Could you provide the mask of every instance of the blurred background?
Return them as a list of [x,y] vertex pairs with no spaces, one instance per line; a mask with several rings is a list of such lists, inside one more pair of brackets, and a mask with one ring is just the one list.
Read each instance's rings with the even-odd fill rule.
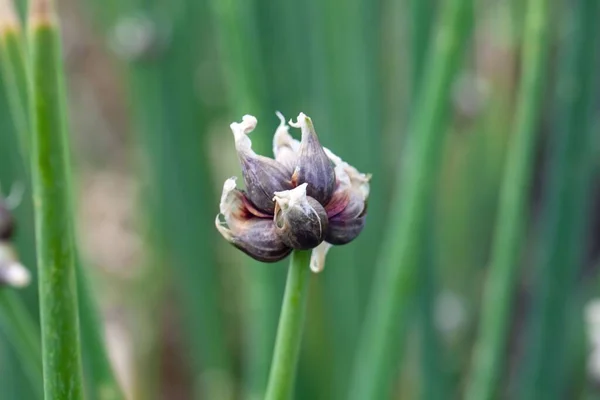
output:
[[[296,399],[346,399],[354,355],[390,208],[399,207],[389,200],[400,166],[406,134],[425,65],[437,61],[426,57],[443,0],[310,0],[305,2],[253,0],[58,0],[67,80],[79,250],[104,322],[104,332],[112,363],[128,399],[261,399],[266,384],[288,262],[260,265],[230,246],[213,228],[223,180],[240,172],[229,124],[250,113],[260,120],[252,139],[256,152],[271,156],[271,138],[279,122],[274,111],[281,111],[289,120],[302,111],[312,118],[322,143],[361,171],[373,174],[367,226],[356,242],[331,249],[324,272],[311,277],[309,303],[296,388]],[[427,247],[409,329],[393,391],[394,399],[453,399],[462,397],[480,316],[481,294],[491,247],[507,147],[511,137],[519,83],[525,1],[478,0],[469,22],[468,49],[453,84],[444,128],[447,132],[427,235]],[[585,183],[568,206],[558,248],[570,254],[549,266],[537,261],[547,242],[544,238],[559,145],[561,105],[573,82],[584,77],[557,67],[573,43],[579,8],[594,1],[553,1],[543,107],[539,116],[533,176],[527,188],[528,206],[506,363],[499,398],[511,398],[527,363],[538,301],[554,301],[567,311],[551,320],[564,355],[547,354],[543,360],[559,369],[563,399],[600,397],[600,367],[594,358],[585,318],[586,305],[599,294],[598,257],[598,81],[591,78],[593,112],[584,113],[575,132],[581,152],[564,162],[585,159]],[[27,181],[5,95],[0,95],[0,180],[5,196],[12,184]],[[0,333],[0,400],[35,399],[10,343]],[[30,191],[14,214],[19,224],[15,242],[23,262],[36,274]],[[36,279],[20,293],[33,317],[38,318]],[[598,72],[598,41],[586,37],[587,60]],[[545,292],[549,284],[561,290]],[[583,178],[578,172],[566,181]]]

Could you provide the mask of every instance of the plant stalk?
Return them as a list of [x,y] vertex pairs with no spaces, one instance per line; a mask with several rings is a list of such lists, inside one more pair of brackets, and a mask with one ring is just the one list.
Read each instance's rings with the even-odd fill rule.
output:
[[60,41],[53,3],[47,0],[37,0],[30,3],[29,23],[32,67],[31,106],[33,126],[32,173],[34,207],[36,218],[36,239],[37,245],[43,368],[45,398],[77,400],[83,398],[83,391],[77,293],[75,282],[75,253],[74,249],[72,207],[69,198],[69,174],[68,143]]
[[288,274],[273,356],[265,400],[284,400],[290,398],[294,384],[299,353],[303,330],[308,293],[310,271],[309,266],[311,251],[293,251]]
[[12,0],[0,0],[0,44],[1,66],[13,122],[18,133],[20,148],[24,163],[27,164],[27,153],[29,146],[30,125],[27,112],[29,108],[28,87],[29,72],[28,68],[25,45],[21,24]]
[[[430,216],[427,222],[428,227],[424,233],[423,246],[419,261],[422,265],[420,273],[419,318],[420,372],[420,399],[431,400],[441,398],[442,378],[440,363],[441,347],[438,342],[438,333],[435,329],[433,316],[435,306],[437,265],[435,257],[436,238],[435,231],[436,209],[434,199],[438,196],[432,196],[428,205]],[[423,73],[427,54],[431,47],[431,38],[436,15],[437,0],[411,0],[409,4],[411,15],[410,37],[411,53],[411,89],[412,106],[416,104],[421,91]]]
[[392,211],[377,267],[372,297],[369,304],[354,366],[354,374],[350,384],[349,399],[356,400],[385,398],[390,388],[393,373],[398,362],[398,350],[404,339],[417,284],[420,257],[426,226],[429,200],[434,191],[445,131],[443,127],[452,83],[467,42],[466,38],[470,25],[468,21],[472,2],[468,0],[453,0],[444,3],[441,22],[423,79],[422,95],[417,99],[414,119],[411,123],[411,132],[407,150],[404,154],[403,165],[394,189]]
[[0,321],[3,332],[14,348],[18,357],[21,362],[23,370],[29,380],[34,392],[38,394],[38,398],[43,398],[42,381],[42,368],[40,339],[37,333],[38,328],[24,305],[12,290],[7,288],[2,288],[0,291]]
[[517,111],[513,136],[505,166],[504,179],[500,195],[500,202],[489,270],[484,289],[479,335],[474,350],[474,357],[469,381],[466,391],[466,398],[470,400],[484,400],[493,398],[506,360],[505,348],[507,341],[511,312],[512,298],[517,282],[516,276],[526,217],[526,203],[530,185],[536,137],[546,69],[549,13],[547,0],[530,0],[527,6],[522,63],[523,74],[518,96]]
[[590,211],[590,195],[593,187],[594,157],[593,151],[595,135],[592,119],[596,96],[598,59],[600,3],[596,0],[578,0],[563,6],[563,34],[559,57],[557,86],[555,90],[555,109],[548,151],[549,166],[544,198],[545,202],[542,212],[537,271],[538,283],[533,300],[533,315],[528,344],[525,348],[525,368],[523,373],[521,398],[542,398],[550,400],[565,397],[567,388],[569,343],[568,339],[572,310],[569,306],[580,290],[576,285],[577,276],[584,264],[585,237]]
[[[8,97],[12,118],[19,137],[23,157],[27,157],[28,153],[31,131],[31,123],[29,117],[29,82],[31,78],[31,72],[21,28],[21,24],[12,0],[2,0],[0,4],[3,13],[0,17],[0,33],[2,57],[3,74],[8,90]],[[114,376],[105,348],[102,333],[102,325],[98,319],[96,304],[90,296],[89,291],[83,288],[88,286],[86,279],[84,268],[81,263],[77,263],[76,268],[79,272],[78,277],[78,295],[82,306],[80,314],[81,318],[82,342],[84,349],[83,360],[86,365],[93,365],[88,375],[86,370],[91,398],[105,400],[122,398],[122,394]],[[39,350],[39,363],[41,368],[41,350]],[[27,171],[30,169],[25,165]]]
[[113,370],[107,351],[103,328],[98,308],[91,290],[87,272],[79,257],[76,261],[77,280],[76,284],[79,301],[81,338],[83,349],[83,364],[86,382],[86,400],[123,400],[124,396]]
[[[28,103],[28,78],[25,59],[25,48],[22,25],[11,0],[1,0],[0,5],[0,62],[2,70],[2,78],[10,112],[11,122],[16,131],[21,151],[20,163],[28,170],[27,156],[26,152],[29,132],[29,121],[27,117]],[[22,364],[22,368],[38,398],[43,398],[41,347],[38,327],[22,298],[8,288],[0,288],[0,326],[6,337],[15,349],[16,356]],[[9,112],[2,114],[8,116]]]

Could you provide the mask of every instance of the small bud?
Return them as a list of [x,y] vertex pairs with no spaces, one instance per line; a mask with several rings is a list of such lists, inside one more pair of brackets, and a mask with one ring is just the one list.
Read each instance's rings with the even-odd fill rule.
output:
[[8,209],[5,203],[0,200],[0,241],[7,241],[11,239],[14,233],[15,224],[14,219]]
[[19,288],[27,286],[31,280],[30,272],[19,262],[15,254],[11,245],[5,242],[0,242],[0,285],[4,285]]
[[242,123],[232,123],[230,126],[233,133],[246,189],[246,196],[258,210],[264,213],[273,214],[275,205],[272,199],[275,191],[290,190],[293,186],[291,182],[291,171],[283,165],[272,159],[258,155],[251,149],[251,142],[248,136],[256,127],[257,121],[255,117],[248,115],[244,115]]
[[335,192],[330,203],[325,207],[329,218],[329,227],[325,239],[326,241],[335,245],[340,245],[348,243],[356,238],[360,233],[364,227],[366,218],[370,176],[358,172],[355,168],[340,160],[335,169],[337,180]]
[[307,194],[315,199],[322,204],[327,204],[331,199],[335,186],[336,179],[333,165],[321,145],[318,138],[311,119],[304,114],[300,113],[295,124],[290,121],[290,125],[297,128],[301,128],[302,132],[302,137],[296,169],[292,178],[292,182],[297,183],[308,183]]
[[303,250],[311,249],[317,246],[323,241],[328,225],[328,220],[326,212],[319,202],[306,194],[307,184],[303,184],[291,190],[279,192],[276,192],[274,199],[277,203],[274,219],[278,234],[283,242],[294,249]]
[[257,218],[252,211],[246,207],[247,201],[244,197],[244,193],[236,189],[236,177],[225,180],[220,205],[220,213],[216,218],[215,223],[216,227],[223,237],[236,247],[256,260],[264,262],[276,262],[286,257],[292,250],[281,241],[271,218]]

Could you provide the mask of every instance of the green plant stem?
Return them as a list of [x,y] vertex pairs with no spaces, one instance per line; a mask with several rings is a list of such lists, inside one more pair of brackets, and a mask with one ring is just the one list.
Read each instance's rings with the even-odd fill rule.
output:
[[265,400],[284,400],[290,398],[293,389],[303,330],[308,293],[310,271],[309,265],[311,251],[293,251],[290,263],[276,339]]
[[24,371],[38,397],[43,399],[42,373],[41,350],[40,339],[37,333],[38,329],[29,312],[17,295],[9,289],[3,287],[0,291],[0,325],[2,330],[12,345],[23,366]]
[[420,398],[425,400],[444,399],[443,390],[444,384],[441,365],[442,355],[442,347],[439,342],[438,332],[435,328],[434,318],[436,294],[436,264],[435,255],[436,237],[433,223],[435,212],[434,204],[429,204],[431,212],[427,225],[430,227],[425,233],[423,250],[421,256],[420,280],[419,307],[419,334],[421,374],[420,379]]
[[[189,52],[194,46],[196,36],[207,36],[209,28],[198,26],[198,16],[208,12],[208,4],[179,0],[171,13],[171,43],[160,63],[160,99],[162,103],[163,125],[154,149],[160,171],[161,205],[165,207],[165,241],[178,268],[174,280],[180,290],[187,335],[195,353],[192,360],[196,377],[202,377],[204,398],[223,397],[218,391],[227,390],[206,377],[218,375],[221,385],[231,385],[232,359],[225,334],[227,325],[225,317],[220,308],[220,287],[214,283],[219,282],[220,276],[214,250],[215,236],[211,213],[207,212],[215,206],[214,199],[218,198],[213,191],[209,151],[206,147],[210,114],[206,111],[193,86],[187,80],[176,77],[196,75],[198,63],[202,62],[202,55],[199,51]],[[172,2],[162,7],[169,9],[176,3]],[[202,149],[201,156],[197,149]],[[198,211],[190,213],[193,208]]]
[[484,290],[478,339],[475,346],[473,363],[465,398],[472,400],[484,400],[493,398],[506,358],[505,350],[511,313],[512,297],[517,282],[516,275],[524,229],[526,202],[531,177],[536,135],[545,77],[549,12],[547,0],[529,0],[526,14],[522,63],[523,74],[519,92],[514,134],[506,162],[504,179],[502,187],[496,229],[492,249],[490,266]]
[[[309,19],[311,27],[306,44],[300,45],[307,50],[296,54],[300,56],[296,63],[310,61],[311,65],[304,67],[311,74],[301,80],[300,88],[306,87],[305,82],[310,82],[309,90],[301,89],[312,96],[310,103],[301,107],[313,117],[322,143],[362,172],[371,173],[378,178],[372,181],[367,223],[360,237],[346,248],[335,248],[326,256],[327,272],[323,276],[324,310],[327,314],[328,333],[332,355],[328,360],[332,365],[326,368],[332,373],[330,387],[325,393],[332,399],[342,399],[346,398],[347,384],[352,368],[352,362],[373,272],[370,268],[362,268],[376,256],[381,244],[375,229],[384,221],[386,199],[383,195],[386,179],[382,170],[383,161],[378,156],[382,147],[382,110],[379,90],[381,50],[378,44],[380,39],[380,2],[359,0],[315,0],[307,2],[308,15],[303,17],[297,9],[294,14],[301,20]],[[324,376],[309,368],[310,380]]]
[[411,134],[407,150],[404,154],[403,165],[394,189],[393,208],[377,268],[372,296],[367,312],[349,391],[348,399],[384,399],[389,389],[395,365],[398,361],[398,347],[402,343],[417,282],[419,256],[426,227],[429,199],[434,189],[445,131],[443,127],[451,85],[464,50],[469,26],[468,19],[471,0],[452,0],[445,3],[440,26],[429,60],[423,77],[423,91],[415,108],[415,117],[411,125]]
[[28,78],[29,74],[28,67],[26,60],[25,45],[20,25],[16,19],[11,23],[4,22],[1,27],[1,61],[3,77],[7,91],[9,104],[14,125],[17,131],[24,163],[27,164],[27,151],[29,147],[29,139],[30,129],[28,115],[27,111],[29,106],[28,91]]
[[[427,222],[428,227],[425,231],[423,241],[425,245],[420,256],[422,266],[420,270],[419,321],[420,362],[421,371],[420,380],[420,398],[431,400],[439,398],[442,392],[441,371],[439,363],[441,347],[439,345],[433,319],[436,292],[435,281],[436,272],[435,247],[435,219],[436,208],[433,200],[438,196],[432,196],[428,205],[430,216]],[[429,52],[437,0],[410,0],[411,21],[411,92],[412,106],[416,106],[422,83],[422,78],[428,50]]]
[[79,299],[79,310],[81,334],[81,340],[83,348],[83,361],[85,376],[88,381],[86,387],[86,400],[120,400],[124,398],[123,394],[114,374],[110,361],[107,355],[105,339],[103,334],[102,325],[93,294],[90,289],[88,276],[80,260],[77,260],[77,291]]
[[[130,71],[131,91],[136,107],[135,111],[136,125],[141,143],[150,161],[147,166],[152,180],[157,185],[146,193],[151,200],[146,210],[153,215],[152,223],[157,228],[151,235],[157,257],[168,260],[173,269],[172,274],[156,266],[150,267],[145,280],[154,286],[165,279],[165,275],[172,277],[181,306],[182,322],[191,351],[187,355],[194,378],[195,397],[204,398],[219,397],[215,392],[224,380],[217,379],[203,380],[207,373],[229,380],[230,360],[224,334],[224,322],[219,309],[219,286],[214,284],[220,280],[212,248],[214,237],[206,228],[210,226],[207,213],[199,211],[210,209],[211,190],[209,169],[206,156],[198,156],[198,149],[202,147],[202,137],[196,133],[206,129],[201,118],[196,119],[201,108],[193,106],[198,104],[185,80],[172,80],[174,76],[191,75],[177,70],[192,68],[194,64],[183,59],[187,53],[173,50],[171,54],[160,61],[149,65],[132,64]],[[158,351],[149,356],[149,349],[140,349],[145,364],[152,363],[151,368],[146,368],[145,377],[139,384],[142,397],[156,395],[158,382],[155,376],[158,372]],[[148,332],[150,343],[159,340],[155,332]],[[137,293],[141,301],[146,301],[146,290]],[[162,288],[154,288],[161,293]],[[180,134],[173,135],[174,130]]]
[[[21,30],[20,22],[14,10],[9,10],[8,14],[3,17],[1,28],[3,72],[5,81],[7,80],[9,104],[14,124],[18,132],[24,158],[29,147],[31,126],[28,116],[29,104],[28,82],[31,76]],[[86,372],[86,378],[90,380],[89,389],[91,398],[105,400],[122,398],[122,394],[114,376],[104,345],[103,337],[101,332],[102,326],[98,319],[96,305],[89,293],[83,267],[80,263],[77,263],[78,275],[78,294],[81,305],[80,321],[84,348],[83,362],[91,367]],[[10,6],[10,0],[6,3]],[[41,361],[41,350],[39,356]]]
[[[261,54],[255,21],[255,10],[254,1],[226,0],[211,0],[210,2],[224,70],[228,98],[237,119],[243,114],[251,114],[257,116],[259,122],[263,116],[272,118],[273,112],[265,109],[268,101],[267,80],[263,73],[264,69],[260,58]],[[255,134],[253,138],[253,144],[258,148],[257,152],[270,150],[270,140]]]
[[551,400],[565,397],[568,372],[566,368],[568,349],[567,341],[570,317],[570,298],[575,297],[580,289],[575,287],[576,278],[583,265],[585,236],[590,210],[589,197],[593,183],[592,175],[594,170],[592,148],[595,135],[592,131],[591,121],[596,95],[598,59],[600,2],[593,0],[578,0],[563,8],[564,22],[555,99],[556,105],[549,144],[549,169],[541,224],[537,271],[539,279],[533,300],[533,309],[529,341],[525,349],[525,371],[522,375],[522,386],[521,399],[540,398]]
[[[114,29],[136,17],[156,28],[157,35],[150,38],[151,46],[140,52],[130,51],[127,37],[115,42],[127,64],[127,78],[134,128],[143,151],[144,167],[152,184],[141,196],[146,214],[151,214],[149,240],[153,246],[154,261],[146,267],[143,282],[131,297],[136,306],[150,302],[157,308],[162,304],[166,286],[172,283],[176,290],[177,301],[181,308],[179,317],[184,329],[185,343],[189,350],[185,355],[190,371],[195,398],[225,398],[223,391],[230,390],[231,356],[227,347],[223,316],[219,306],[220,285],[216,284],[220,278],[214,250],[214,229],[210,215],[204,211],[214,208],[215,196],[212,189],[208,151],[210,115],[205,112],[206,104],[200,98],[198,85],[189,83],[198,75],[198,67],[206,62],[207,43],[212,44],[206,21],[207,10],[205,2],[178,0],[168,2],[137,0],[87,0],[95,21],[99,20],[105,29]],[[154,398],[161,394],[160,365],[161,349],[159,345],[161,320],[155,312],[149,310],[137,316],[156,329],[147,329],[136,347],[136,360],[141,369],[136,380],[135,393],[144,398]]]
[[414,102],[416,98],[419,94],[422,83],[422,77],[427,56],[427,53],[430,47],[430,40],[432,33],[432,29],[435,18],[435,11],[437,8],[437,0],[410,0],[410,9],[412,18],[410,19],[411,37],[411,96]]
[[[25,141],[29,131],[26,127],[28,123],[26,111],[28,107],[24,46],[20,21],[9,0],[3,4],[0,17],[0,62],[2,70],[3,89],[8,105],[2,99],[3,117],[11,121],[2,127],[8,129],[14,128],[19,135],[15,135],[16,141],[2,139],[2,145],[7,147],[4,160],[11,160],[14,165],[21,165],[20,171],[28,168],[25,149]],[[13,348],[32,389],[37,398],[43,398],[41,346],[40,344],[39,327],[34,320],[32,314],[25,304],[22,297],[9,288],[0,288],[0,328]],[[18,140],[21,147],[21,157],[9,157],[9,153],[15,146]],[[7,164],[3,164],[3,171],[7,171]],[[22,218],[18,221],[24,225]]]
[[36,234],[38,261],[43,366],[45,398],[50,399],[83,399],[83,394],[77,296],[75,281],[74,258],[75,254],[73,245],[71,205],[69,198],[69,172],[68,147],[60,42],[60,37],[52,10],[53,4],[45,0],[36,0],[30,4],[30,31],[32,66],[32,94],[31,98],[33,127],[32,170],[34,207],[36,218]]

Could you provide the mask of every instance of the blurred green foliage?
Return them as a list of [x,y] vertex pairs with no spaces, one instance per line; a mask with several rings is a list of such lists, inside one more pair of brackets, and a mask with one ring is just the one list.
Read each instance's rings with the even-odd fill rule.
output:
[[[268,266],[252,261],[222,240],[214,227],[222,181],[240,173],[229,125],[247,113],[257,116],[260,124],[251,137],[257,151],[270,156],[277,109],[290,119],[301,111],[312,117],[322,143],[363,172],[373,173],[367,228],[354,243],[331,249],[324,272],[311,276],[309,302],[295,394],[297,399],[346,399],[356,380],[351,378],[365,321],[374,321],[369,299],[383,295],[373,281],[377,268],[403,268],[378,257],[402,246],[406,238],[383,236],[396,229],[394,216],[410,193],[393,191],[402,186],[411,151],[414,118],[440,117],[435,133],[440,151],[431,164],[432,187],[421,208],[426,217],[405,232],[420,232],[413,267],[403,295],[383,292],[384,298],[400,299],[386,320],[395,343],[385,355],[396,368],[379,377],[393,399],[463,399],[482,320],[482,295],[495,238],[501,184],[515,131],[517,95],[523,87],[523,45],[532,39],[524,26],[528,1],[463,0],[474,6],[464,25],[470,32],[445,31],[436,39],[448,0],[309,0],[305,2],[252,0],[122,0],[58,1],[63,33],[73,147],[78,240],[92,292],[100,305],[113,365],[128,399],[263,399],[282,297],[287,261]],[[598,21],[600,14],[597,0],[548,1],[546,78],[541,81],[539,109],[531,109],[531,132],[537,139],[525,157],[533,170],[515,190],[523,202],[521,229],[506,290],[496,300],[507,309],[506,329],[500,334],[507,347],[498,356],[494,398],[550,398],[571,399],[598,398],[600,378],[589,371],[591,349],[583,316],[589,300],[598,295],[598,161]],[[5,84],[0,101],[0,181],[5,195],[12,183],[28,180],[19,147],[19,122],[9,115]],[[5,326],[0,334],[0,400],[37,399]],[[35,273],[32,286],[18,293],[1,291],[21,301],[33,320],[39,319],[30,191],[15,214],[20,226],[15,241],[23,262]],[[429,84],[427,70],[441,62],[434,49],[439,40],[458,40],[457,71],[449,81],[447,98],[429,100],[430,110],[418,112],[420,93]],[[104,178],[113,184],[95,188]]]

